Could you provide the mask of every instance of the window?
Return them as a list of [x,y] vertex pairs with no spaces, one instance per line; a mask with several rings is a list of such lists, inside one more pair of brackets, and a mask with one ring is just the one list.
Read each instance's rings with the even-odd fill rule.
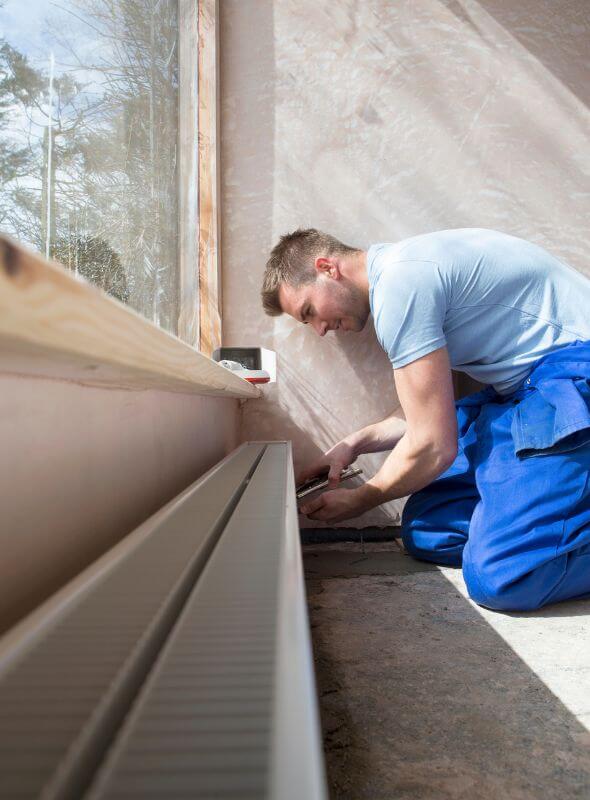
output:
[[[215,5],[203,0],[23,0],[0,0],[0,229],[93,282],[164,329],[198,346],[206,339],[208,351],[219,344],[218,319],[213,336],[199,334],[199,261],[203,278],[208,279],[207,263],[217,259],[217,227],[199,254],[199,191],[207,190],[199,173],[197,36],[215,21]],[[206,289],[208,305],[218,306],[215,275]],[[202,25],[197,16],[204,10],[210,15]],[[204,142],[216,141],[204,131]]]

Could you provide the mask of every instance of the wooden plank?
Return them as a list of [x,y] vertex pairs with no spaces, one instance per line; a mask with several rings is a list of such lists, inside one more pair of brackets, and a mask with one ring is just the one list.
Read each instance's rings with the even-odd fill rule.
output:
[[178,336],[193,347],[199,348],[199,197],[198,96],[199,92],[198,77],[198,0],[179,0],[179,150],[178,155],[179,177],[179,240],[178,244],[179,286],[179,305]]
[[198,106],[199,158],[199,278],[200,324],[199,350],[209,356],[215,348],[221,346],[221,303],[219,209],[219,142],[218,129],[219,119],[218,96],[218,0],[198,0]]
[[240,398],[259,397],[260,391],[246,381],[220,366],[176,337],[166,332],[90,284],[76,277],[65,268],[23,248],[5,237],[0,236],[0,369],[6,372],[17,371],[61,377],[91,385],[155,388],[192,393],[220,395]]

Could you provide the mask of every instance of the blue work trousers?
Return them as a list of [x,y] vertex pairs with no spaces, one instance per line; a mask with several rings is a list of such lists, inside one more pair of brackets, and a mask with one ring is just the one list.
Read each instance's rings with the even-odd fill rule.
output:
[[462,566],[469,595],[478,604],[496,610],[532,610],[557,601],[590,596],[590,341],[579,341],[555,351],[537,362],[525,382],[511,395],[499,395],[490,387],[456,402],[459,435],[458,454],[452,466],[428,486],[410,496],[402,516],[402,536],[406,548],[415,558],[443,565]]

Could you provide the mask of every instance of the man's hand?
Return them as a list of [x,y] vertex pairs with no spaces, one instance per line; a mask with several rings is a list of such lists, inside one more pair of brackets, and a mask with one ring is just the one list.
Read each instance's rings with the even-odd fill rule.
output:
[[371,507],[358,489],[336,489],[331,491],[326,491],[317,497],[304,503],[300,508],[300,512],[306,515],[309,519],[330,522],[338,522],[358,516]]
[[380,452],[392,449],[403,435],[406,429],[406,424],[404,420],[392,415],[380,421],[373,423],[358,431],[351,433],[325,453],[318,459],[297,474],[296,481],[297,486],[317,476],[329,473],[329,487],[333,489],[339,485],[341,471],[351,465],[357,457],[364,453]]
[[339,485],[341,471],[348,467],[355,459],[355,453],[351,445],[343,440],[330,449],[320,458],[314,462],[307,468],[299,473],[296,478],[296,485],[299,486],[303,483],[312,479],[329,471],[328,477],[329,481],[329,487],[333,489]]

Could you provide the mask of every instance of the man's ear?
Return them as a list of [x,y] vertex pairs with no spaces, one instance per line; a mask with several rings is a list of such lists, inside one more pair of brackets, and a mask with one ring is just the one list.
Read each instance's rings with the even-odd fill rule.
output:
[[314,266],[319,273],[323,273],[332,278],[339,279],[341,275],[338,261],[334,258],[322,257],[318,257],[315,259]]

